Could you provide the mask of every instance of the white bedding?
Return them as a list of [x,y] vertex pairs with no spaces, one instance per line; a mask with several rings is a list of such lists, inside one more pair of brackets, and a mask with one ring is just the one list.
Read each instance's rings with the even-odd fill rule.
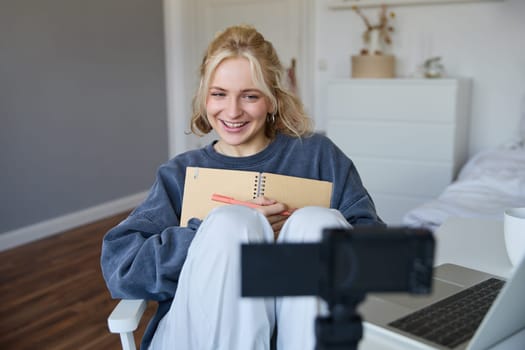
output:
[[481,152],[476,155],[467,162],[460,172],[456,181],[447,187],[439,197],[412,210],[405,215],[403,222],[409,226],[421,226],[434,230],[449,217],[483,217],[495,219],[503,219],[503,212],[506,207],[525,207],[525,147],[524,142],[516,142],[511,144],[487,151]]

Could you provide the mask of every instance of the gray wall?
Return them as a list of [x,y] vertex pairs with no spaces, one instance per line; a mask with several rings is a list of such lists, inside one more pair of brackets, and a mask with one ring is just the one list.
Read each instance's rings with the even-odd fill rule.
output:
[[156,167],[168,157],[167,122],[164,61],[162,0],[0,0],[0,232],[4,232],[63,215],[146,190],[153,183]]

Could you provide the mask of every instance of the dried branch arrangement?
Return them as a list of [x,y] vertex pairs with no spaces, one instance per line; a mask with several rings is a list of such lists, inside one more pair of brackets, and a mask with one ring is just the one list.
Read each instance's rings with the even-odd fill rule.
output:
[[395,13],[391,11],[388,13],[386,5],[381,5],[381,9],[379,15],[379,20],[377,24],[373,25],[371,23],[358,6],[353,6],[352,8],[362,19],[366,27],[366,29],[363,34],[363,40],[366,47],[361,50],[360,55],[384,55],[384,45],[390,45],[392,41],[390,34],[394,29],[390,22],[395,17]]

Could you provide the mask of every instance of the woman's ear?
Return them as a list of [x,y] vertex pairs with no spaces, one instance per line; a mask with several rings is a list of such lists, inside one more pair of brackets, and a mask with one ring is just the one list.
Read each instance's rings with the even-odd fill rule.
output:
[[274,104],[270,98],[266,97],[266,102],[268,110],[267,114],[273,115],[271,114],[276,114],[277,108]]

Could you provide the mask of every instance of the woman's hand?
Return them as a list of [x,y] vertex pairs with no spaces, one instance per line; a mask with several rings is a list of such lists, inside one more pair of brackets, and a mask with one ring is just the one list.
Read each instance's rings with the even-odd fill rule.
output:
[[289,215],[283,215],[282,213],[288,210],[287,206],[283,203],[278,202],[272,199],[267,198],[262,196],[256,198],[250,201],[260,206],[257,210],[263,214],[268,220],[271,226],[274,233],[274,239],[277,240],[280,231],[285,222]]

